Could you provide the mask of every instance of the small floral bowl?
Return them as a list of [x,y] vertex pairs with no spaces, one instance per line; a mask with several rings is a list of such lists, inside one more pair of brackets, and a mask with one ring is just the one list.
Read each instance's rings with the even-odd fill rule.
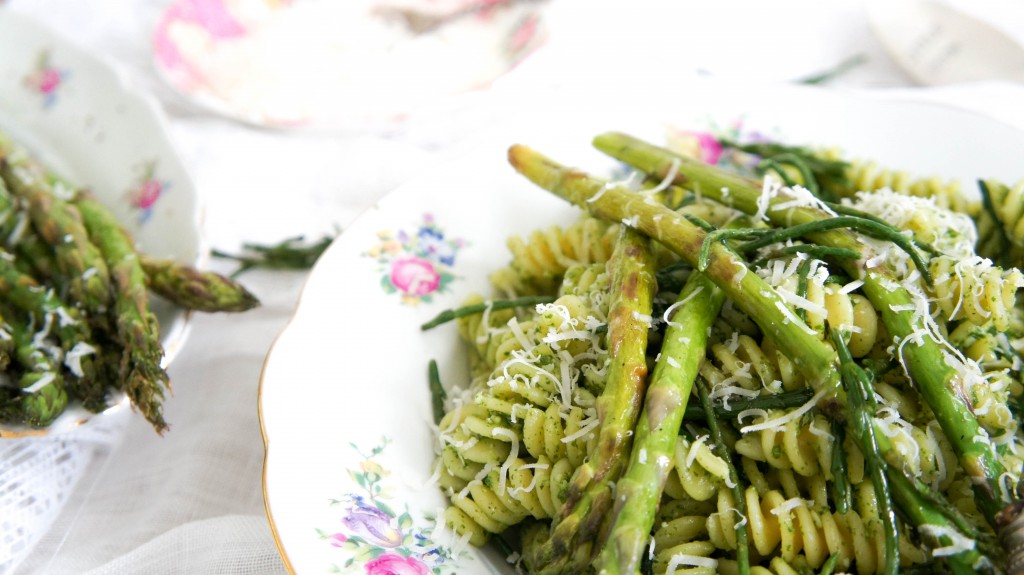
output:
[[[206,253],[200,234],[200,209],[196,192],[186,171],[169,140],[163,114],[157,103],[108,62],[55,34],[41,24],[10,9],[0,11],[0,128],[71,182],[91,190],[98,199],[110,207],[135,240],[140,251],[155,257],[171,259],[197,265]],[[166,363],[170,361],[184,343],[188,314],[155,298],[151,305],[160,323]],[[88,411],[72,407],[42,434],[72,429],[90,417]],[[0,429],[0,438],[36,433],[24,428]]]

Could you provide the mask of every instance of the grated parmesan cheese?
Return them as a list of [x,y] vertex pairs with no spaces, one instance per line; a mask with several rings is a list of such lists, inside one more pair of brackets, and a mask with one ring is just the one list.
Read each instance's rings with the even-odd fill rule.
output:
[[756,201],[756,204],[758,208],[752,218],[755,220],[769,221],[767,213],[772,201],[778,194],[781,188],[781,182],[767,175],[763,180],[761,193]]
[[81,366],[81,361],[82,357],[96,353],[96,348],[81,340],[73,346],[66,354],[64,360],[64,364],[75,376],[80,378],[85,375]]
[[794,497],[784,501],[769,511],[773,515],[779,516],[792,510],[799,507],[809,507],[813,506],[813,502],[809,502],[799,497]]
[[827,310],[824,306],[817,304],[786,289],[779,289],[777,291],[782,300],[798,308],[822,317],[827,317]]
[[702,556],[686,554],[676,554],[672,556],[666,569],[666,575],[671,575],[675,573],[678,567],[685,566],[702,567],[712,569],[717,569],[718,563],[717,559]]
[[493,463],[486,463],[478,474],[472,480],[468,482],[462,490],[454,497],[458,499],[463,499],[467,497],[472,487],[478,485],[482,485],[482,480],[488,476],[493,471],[495,467]]
[[738,386],[728,385],[720,386],[715,387],[709,395],[713,399],[722,398],[722,405],[725,410],[730,410],[729,403],[730,399],[734,396],[740,396],[746,398],[755,398],[759,396],[760,392],[755,390],[751,390]]
[[645,194],[652,195],[662,192],[669,188],[677,176],[681,163],[678,158],[674,158],[664,178],[654,187],[644,191]]
[[574,433],[566,436],[561,439],[562,443],[569,443],[587,435],[596,429],[600,424],[600,420],[594,417]]
[[810,335],[816,335],[815,331],[809,327],[803,322],[787,307],[783,301],[776,301],[775,305],[785,317],[785,322],[794,324],[801,328],[806,333]]
[[518,458],[519,444],[519,438],[511,429],[496,427],[491,432],[492,437],[502,439],[506,439],[511,443],[509,455],[499,469],[499,479],[498,492],[506,492],[506,482],[509,470],[512,464]]
[[56,374],[52,372],[47,372],[40,375],[40,378],[30,386],[22,389],[22,392],[28,394],[33,394],[39,391],[54,381],[56,377]]
[[709,435],[700,435],[691,445],[685,463],[686,468],[691,467],[695,459],[697,458],[700,446],[709,438]]
[[681,323],[671,321],[671,317],[673,316],[676,309],[686,304],[700,293],[704,288],[702,286],[698,287],[690,294],[685,298],[674,303],[666,309],[663,315],[663,319],[666,324],[671,327],[682,327]]
[[924,524],[919,526],[919,531],[923,534],[932,538],[938,543],[942,543],[941,539],[946,537],[949,543],[932,549],[932,556],[939,557],[954,555],[968,551],[973,550],[976,544],[974,540],[967,537],[951,527],[929,524]]

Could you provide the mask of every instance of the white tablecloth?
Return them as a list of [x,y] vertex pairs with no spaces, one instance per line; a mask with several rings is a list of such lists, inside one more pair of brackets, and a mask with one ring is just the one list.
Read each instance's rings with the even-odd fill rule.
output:
[[[782,82],[822,71],[857,53],[867,60],[832,83],[836,89],[886,90],[901,96],[936,98],[995,116],[1024,128],[1024,87],[997,83],[924,89],[913,87],[872,34],[860,1],[713,2],[650,2],[609,3],[580,0],[551,0],[551,39],[547,47],[484,95],[468,99],[440,116],[421,118],[390,134],[358,133],[332,134],[261,130],[201,112],[170,91],[153,72],[150,38],[167,0],[0,0],[1,7],[34,16],[81,44],[114,60],[157,96],[168,113],[174,141],[206,203],[205,233],[211,245],[233,251],[245,241],[268,243],[301,234],[313,239],[347,224],[396,185],[452,153],[460,141],[486,128],[524,87],[535,93],[565,87],[656,89],[659,82],[684,83],[695,74]],[[10,557],[0,556],[0,574],[135,573],[271,574],[284,572],[264,511],[261,484],[263,447],[256,407],[262,361],[296,305],[306,273],[253,271],[240,278],[264,302],[261,308],[238,315],[199,315],[193,318],[189,340],[170,368],[175,394],[165,404],[172,431],[158,438],[141,418],[125,409],[85,435],[50,445],[54,458],[74,457],[81,465],[62,476],[43,477],[59,495],[18,532],[9,516],[0,518]],[[1024,17],[1011,1],[977,4],[991,12],[1013,9],[1019,23]],[[0,461],[17,461],[21,449],[0,443]],[[232,265],[214,259],[213,269],[229,271]]]

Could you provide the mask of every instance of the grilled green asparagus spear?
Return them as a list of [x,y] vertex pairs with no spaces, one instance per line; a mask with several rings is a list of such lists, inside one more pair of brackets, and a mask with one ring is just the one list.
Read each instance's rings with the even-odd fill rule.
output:
[[[849,275],[863,279],[865,294],[879,312],[889,333],[903,342],[914,342],[900,347],[903,361],[956,453],[966,473],[971,477],[981,510],[991,525],[996,513],[1007,503],[1002,500],[998,480],[1004,471],[991,442],[978,440],[986,436],[964,395],[964,376],[955,366],[955,361],[930,334],[923,317],[917,315],[914,298],[894,279],[884,262],[871,267],[862,259],[840,261]],[[763,213],[777,226],[792,226],[821,220],[830,216],[815,208],[783,206],[792,199],[783,194],[771,199],[765,209],[758,203],[764,201],[760,183],[676,154],[625,134],[607,132],[594,139],[595,146],[600,150],[656,178],[674,174],[674,183],[700,192],[703,196],[726,204],[750,214]],[[832,230],[809,237],[814,243],[863,252],[857,236],[845,230]]]
[[600,424],[595,450],[574,474],[568,488],[564,505],[553,521],[550,539],[524,556],[531,571],[539,575],[546,573],[579,573],[590,563],[598,534],[612,505],[612,484],[618,480],[625,467],[631,444],[630,436],[641,410],[646,385],[647,367],[645,355],[655,286],[653,261],[649,240],[631,228],[623,227],[617,239],[608,268],[612,275],[611,288],[613,299],[609,314],[607,341],[611,363],[605,388],[595,402]]
[[98,410],[106,408],[104,384],[99,376],[95,358],[96,349],[90,327],[81,317],[78,310],[68,305],[52,290],[43,288],[34,278],[19,271],[14,264],[14,256],[0,248],[0,292],[5,302],[28,315],[38,328],[51,330],[59,342],[64,363],[73,377],[66,383],[73,395],[89,409]]
[[609,535],[595,565],[598,571],[609,575],[637,573],[641,563],[664,487],[671,467],[676,440],[697,373],[698,367],[705,354],[708,332],[724,300],[724,294],[700,273],[693,273],[678,297],[676,310],[665,333],[660,356],[654,369],[644,403],[644,410],[638,421],[628,467],[615,489],[616,496]]
[[145,273],[130,238],[110,211],[86,193],[82,193],[76,202],[90,237],[108,264],[115,295],[113,307],[114,337],[122,348],[120,375],[121,384],[134,405],[160,434],[168,428],[163,418],[161,403],[170,384],[168,377],[161,364],[163,356],[157,319],[150,310]]
[[193,267],[170,260],[141,256],[140,260],[148,287],[155,293],[175,304],[186,309],[208,312],[242,312],[259,306],[259,299],[237,282],[214,272],[199,270]]
[[66,409],[68,397],[59,360],[51,356],[36,340],[27,323],[16,320],[14,314],[5,311],[4,316],[9,320],[6,324],[10,331],[10,335],[15,345],[15,354],[18,366],[18,385],[21,393],[14,399],[15,419],[33,427],[44,427],[52,423]]

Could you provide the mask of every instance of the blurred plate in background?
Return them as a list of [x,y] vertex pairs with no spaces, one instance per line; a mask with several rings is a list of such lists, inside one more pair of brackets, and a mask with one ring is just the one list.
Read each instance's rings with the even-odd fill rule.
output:
[[385,127],[420,109],[456,95],[487,86],[530,54],[543,40],[542,2],[535,0],[449,0],[444,2],[413,0],[176,0],[166,11],[153,36],[156,68],[172,87],[201,107],[245,122],[264,126],[338,128]]

